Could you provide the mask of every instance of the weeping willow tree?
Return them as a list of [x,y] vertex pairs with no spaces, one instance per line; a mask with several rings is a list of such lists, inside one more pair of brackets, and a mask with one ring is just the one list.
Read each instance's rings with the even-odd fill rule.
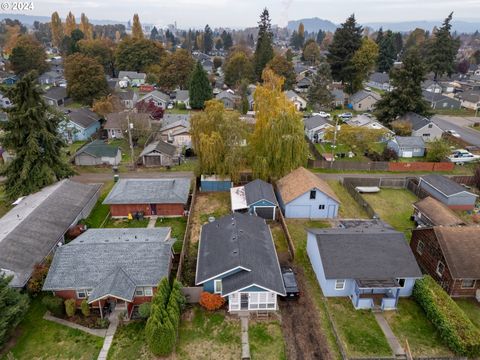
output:
[[234,180],[238,179],[240,171],[245,165],[246,151],[247,125],[239,119],[239,113],[234,111],[226,111],[222,102],[215,100],[211,100],[206,102],[205,110],[194,115],[191,120],[191,129],[192,143],[194,150],[198,156],[199,162],[196,170],[197,175],[204,174],[214,174],[224,176],[229,176]]
[[255,176],[267,180],[275,180],[285,175],[300,166],[305,165],[308,155],[308,147],[304,137],[304,129],[301,115],[297,112],[293,104],[286,97],[282,90],[284,80],[269,69],[263,71],[263,84],[257,87],[254,95],[256,116],[255,129],[250,141],[250,163]]

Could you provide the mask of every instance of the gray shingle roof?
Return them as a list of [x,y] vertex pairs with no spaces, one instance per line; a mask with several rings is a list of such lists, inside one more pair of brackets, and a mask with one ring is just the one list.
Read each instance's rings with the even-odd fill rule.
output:
[[394,278],[421,277],[421,272],[406,240],[403,233],[387,229],[371,228],[353,229],[311,229],[307,231],[315,234],[325,274],[326,279],[342,279],[375,280]]
[[425,148],[425,143],[422,137],[418,136],[408,136],[404,137],[400,136],[395,136],[395,140],[396,140],[399,147],[408,148]]
[[235,268],[242,267],[251,271],[243,270],[222,279],[222,296],[254,284],[284,295],[285,290],[276,252],[270,230],[264,220],[256,216],[234,213],[202,226],[197,263],[196,283],[199,284]]
[[89,185],[77,183],[69,180],[64,180],[26,197],[16,206],[0,219],[0,269],[11,271],[14,275],[11,285],[15,287],[23,287],[28,280],[35,264],[40,263],[63,238],[64,234],[79,216],[90,201],[94,200],[101,185]]
[[447,196],[451,196],[463,192],[469,192],[464,187],[452,180],[442,175],[436,174],[428,174],[430,175],[421,176],[421,180],[429,184]]
[[262,200],[266,200],[276,205],[276,199],[273,188],[271,184],[259,179],[257,179],[248,183],[244,186],[247,205],[250,205],[258,201]]
[[75,155],[76,156],[85,153],[97,158],[100,157],[116,157],[120,147],[108,144],[101,140],[96,140],[89,143],[81,148]]
[[140,155],[140,157],[151,153],[155,151],[164,154],[171,156],[175,155],[177,151],[177,147],[176,146],[160,140],[155,142],[154,142],[146,146]]
[[418,130],[431,123],[431,121],[427,118],[416,113],[412,112],[409,112],[399,118],[398,120],[406,121],[410,123],[412,126],[412,130]]
[[151,98],[157,99],[166,103],[170,101],[170,96],[158,90],[154,90],[146,94],[139,99],[139,102],[143,101],[147,101]]
[[52,87],[46,91],[43,95],[44,97],[58,101],[59,100],[67,98],[67,92],[65,87],[62,87],[58,86],[56,87]]
[[146,74],[144,73],[139,73],[135,71],[120,71],[117,78],[122,79],[126,77],[133,80],[134,79],[144,79],[146,78]]
[[377,101],[381,99],[381,96],[375,92],[371,91],[370,91],[361,90],[357,92],[350,97],[349,102],[353,104],[359,102],[368,97],[371,96]]
[[319,127],[326,124],[330,124],[327,118],[316,115],[318,116],[315,116],[304,119],[304,123],[305,127],[307,130],[311,130],[315,128]]
[[170,178],[168,179],[120,179],[115,185],[104,201],[103,204],[165,204],[170,203],[179,204],[187,204],[190,186],[190,178]]
[[176,93],[176,100],[179,101],[183,102],[188,100],[189,98],[189,91],[187,90],[178,90]]
[[79,109],[74,109],[70,111],[67,115],[70,121],[78,125],[84,129],[88,128],[94,124],[99,122],[101,118],[94,112],[87,108],[81,108]]
[[389,75],[386,73],[375,72],[371,74],[369,78],[369,81],[374,82],[381,84],[389,83]]
[[140,286],[156,286],[161,279],[168,275],[171,259],[171,248],[173,241],[170,237],[171,228],[167,227],[148,229],[144,228],[136,229],[132,228],[120,229],[90,229],[68,244],[57,249],[44,285],[43,290],[93,289],[88,301],[93,301],[109,294],[129,301],[133,298],[135,287]]

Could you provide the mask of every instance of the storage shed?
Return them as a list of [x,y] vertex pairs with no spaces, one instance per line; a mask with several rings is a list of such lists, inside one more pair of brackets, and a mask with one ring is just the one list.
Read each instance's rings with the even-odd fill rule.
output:
[[200,190],[203,192],[217,192],[228,191],[234,185],[229,177],[222,177],[215,175],[201,175]]

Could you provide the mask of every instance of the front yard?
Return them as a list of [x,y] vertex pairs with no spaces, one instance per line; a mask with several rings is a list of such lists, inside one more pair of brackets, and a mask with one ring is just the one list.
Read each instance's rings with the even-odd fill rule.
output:
[[472,299],[455,299],[456,302],[459,306],[465,313],[475,326],[477,326],[480,330],[480,305],[475,299],[471,298]]
[[[43,319],[46,309],[41,302],[41,296],[33,299],[25,318],[16,330],[11,343],[15,342],[11,352],[16,360],[20,360],[43,359],[41,360],[54,359],[82,359],[87,360],[96,359],[99,353],[103,343],[103,338],[87,334],[79,330],[74,329],[48,321]],[[7,360],[8,356],[4,356],[1,360]]]

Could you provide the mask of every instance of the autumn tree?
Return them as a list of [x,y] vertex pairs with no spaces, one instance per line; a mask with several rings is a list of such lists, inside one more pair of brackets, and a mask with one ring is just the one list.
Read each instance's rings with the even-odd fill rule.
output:
[[183,49],[178,49],[172,54],[166,55],[162,60],[159,68],[160,72],[157,74],[158,78],[158,85],[163,89],[170,91],[177,89],[175,88],[183,89],[187,89],[189,86],[192,73],[196,63],[190,53]]
[[42,96],[43,92],[37,83],[35,73],[30,73],[25,76],[12,87],[6,90],[5,95],[11,100],[13,105],[5,110],[8,115],[9,121],[0,123],[0,127],[4,132],[2,139],[2,145],[16,156],[1,170],[0,175],[7,177],[4,183],[7,197],[11,200],[39,191],[44,187],[67,177],[73,174],[72,170],[66,161],[63,152],[64,143],[58,133],[60,119],[58,115],[51,113]]
[[94,100],[106,95],[108,91],[108,86],[103,69],[102,65],[95,59],[79,53],[68,56],[65,62],[65,77],[67,81],[67,94],[75,100],[82,103],[91,105]]
[[115,64],[117,70],[134,71],[141,72],[146,70],[151,64],[159,64],[165,53],[165,51],[162,46],[158,42],[147,39],[141,39],[137,40],[130,38],[126,38],[119,44],[115,52]]
[[2,37],[3,49],[2,49],[4,53],[10,55],[13,49],[16,45],[19,38],[22,35],[20,26],[17,24],[10,24],[12,25],[5,24],[4,29],[4,33]]
[[251,137],[249,149],[250,153],[250,162],[252,170],[255,176],[266,180],[272,180],[280,178],[294,169],[305,164],[308,154],[308,148],[304,138],[304,127],[302,117],[296,110],[294,104],[287,99],[282,90],[283,78],[278,76],[271,69],[265,69],[263,76],[263,84],[257,87],[254,94],[256,118],[255,130]]
[[81,15],[81,21],[79,25],[79,28],[83,33],[85,37],[85,39],[89,40],[93,39],[93,28],[89,21],[87,17],[83,12]]
[[333,101],[333,96],[330,91],[329,87],[332,82],[332,78],[329,64],[324,62],[320,64],[314,77],[313,82],[308,91],[308,102],[311,107],[316,110],[320,110],[331,109]]
[[260,81],[262,77],[262,73],[264,69],[268,63],[274,56],[273,47],[273,34],[271,30],[271,23],[268,10],[265,8],[260,16],[260,20],[258,24],[258,34],[256,48],[254,56],[254,69],[256,78]]
[[59,47],[63,38],[64,35],[62,22],[58,13],[59,12],[53,12],[51,16],[51,22],[50,22],[52,37],[52,42],[55,47]]
[[284,78],[283,89],[286,90],[290,90],[294,87],[296,80],[296,76],[293,64],[292,62],[287,60],[285,56],[277,55],[267,64],[267,68],[271,69],[276,74]]
[[361,47],[356,51],[352,59],[352,63],[354,67],[355,71],[355,79],[352,88],[354,92],[359,90],[363,88],[363,81],[367,79],[369,75],[375,68],[378,56],[378,47],[376,43],[372,40],[367,37],[363,38]]
[[305,44],[302,55],[303,59],[308,62],[312,65],[315,65],[320,59],[320,49],[315,40],[311,39],[309,39]]
[[39,75],[47,70],[48,66],[46,62],[46,54],[43,47],[36,39],[29,35],[21,35],[18,39],[9,59],[12,69],[17,75],[21,76],[35,69]]
[[436,162],[440,162],[446,160],[447,156],[451,153],[450,145],[445,140],[440,138],[441,139],[436,139],[428,143],[427,148],[426,157],[427,161]]
[[75,17],[72,13],[73,12],[69,12],[66,18],[65,25],[64,33],[66,36],[70,36],[73,30],[75,30],[77,27]]
[[294,30],[290,39],[290,45],[296,50],[302,49],[304,47],[305,37],[304,24],[300,23],[298,27],[298,30]]
[[[362,154],[368,151],[374,150],[375,144],[383,140],[388,130],[384,129],[371,129],[363,127],[358,127],[342,124],[336,135],[337,144],[347,144],[351,147],[353,152]],[[324,139],[328,141],[333,141],[335,135],[334,132],[335,129],[328,129],[325,135]]]
[[201,62],[197,62],[191,78],[189,89],[190,104],[193,109],[203,109],[205,105],[205,102],[211,99],[213,95],[211,86],[209,82],[207,74],[200,63]]
[[409,35],[406,40],[405,46],[405,50],[408,50],[412,48],[416,48],[418,49],[422,47],[425,43],[427,39],[427,35],[424,29],[419,28],[415,28]]
[[395,120],[390,123],[390,126],[397,136],[411,136],[412,132],[412,123],[408,121],[404,120]]
[[75,29],[71,32],[70,36],[64,36],[62,40],[62,43],[60,49],[62,53],[63,56],[66,56],[71,55],[80,51],[79,46],[79,42],[84,39],[84,35],[82,31],[79,29]]
[[135,40],[139,40],[144,38],[143,30],[142,27],[140,23],[138,14],[134,14],[133,18],[132,29],[132,38]]
[[98,38],[97,39],[87,40],[82,40],[78,42],[79,52],[85,55],[95,59],[103,66],[105,74],[107,74],[113,77],[115,76],[115,63],[114,52],[115,46],[112,40],[108,39]]
[[251,81],[254,79],[254,70],[253,63],[252,59],[248,56],[246,52],[239,50],[231,53],[229,57],[227,58],[223,68],[225,75],[225,83],[230,86],[236,86],[243,79],[247,79]]
[[109,93],[109,95],[102,97],[98,99],[94,100],[92,107],[93,111],[98,114],[102,116],[106,116],[107,114],[115,112],[119,112],[123,107],[121,101],[115,96]]

